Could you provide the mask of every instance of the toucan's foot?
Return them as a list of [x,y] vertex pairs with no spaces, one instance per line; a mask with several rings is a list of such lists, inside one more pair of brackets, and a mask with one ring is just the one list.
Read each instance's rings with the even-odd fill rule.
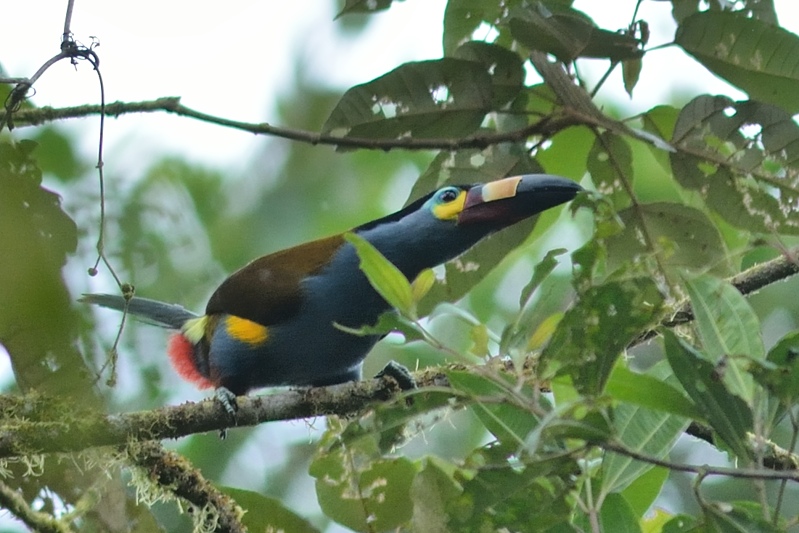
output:
[[379,378],[386,376],[391,377],[398,383],[402,391],[414,390],[417,386],[416,381],[408,368],[392,360],[374,377]]
[[215,389],[214,394],[216,399],[230,416],[230,417],[234,419],[238,410],[238,406],[236,402],[236,395],[226,387],[220,386]]
[[[228,388],[220,386],[215,389],[214,394],[215,398],[222,406],[229,415],[231,419],[235,422],[236,418],[236,414],[238,410],[238,406],[236,400],[236,395],[231,391]],[[219,433],[220,439],[224,440],[227,435],[227,429],[221,429]]]

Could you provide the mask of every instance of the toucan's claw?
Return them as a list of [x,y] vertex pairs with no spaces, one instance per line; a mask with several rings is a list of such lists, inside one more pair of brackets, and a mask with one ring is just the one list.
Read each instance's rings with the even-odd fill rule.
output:
[[408,368],[392,360],[375,376],[376,378],[389,377],[393,378],[398,384],[401,390],[406,391],[415,389],[417,386],[416,382],[412,374]]
[[236,400],[236,395],[225,387],[220,386],[216,388],[214,392],[216,400],[218,401],[234,421],[238,410],[238,406]]

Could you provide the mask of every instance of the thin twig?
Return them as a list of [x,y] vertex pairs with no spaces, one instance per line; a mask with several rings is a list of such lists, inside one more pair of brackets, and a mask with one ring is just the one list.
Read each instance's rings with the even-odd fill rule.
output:
[[62,49],[64,48],[65,44],[71,41],[71,21],[73,10],[74,4],[74,0],[68,0],[67,4],[67,8],[62,36]]
[[114,117],[132,113],[167,112],[213,124],[255,134],[269,135],[314,145],[323,145],[384,150],[398,149],[411,150],[457,150],[469,148],[484,148],[498,144],[523,141],[532,136],[550,135],[572,125],[585,124],[599,124],[595,117],[586,116],[575,110],[566,108],[524,128],[510,131],[490,134],[482,133],[455,139],[438,138],[424,139],[415,138],[385,139],[346,137],[270,125],[266,123],[255,123],[233,120],[197,111],[181,104],[179,97],[165,97],[154,100],[138,102],[116,102],[107,104],[104,112],[98,105],[88,105],[64,108],[45,107],[20,110],[14,116],[17,127],[37,125],[63,119],[85,117],[102,113]]
[[707,476],[724,476],[743,479],[799,481],[799,471],[795,470],[785,471],[777,471],[764,469],[750,468],[716,467],[705,465],[693,465],[682,463],[678,463],[648,455],[632,449],[618,442],[610,441],[599,445],[602,449],[623,455],[630,458],[653,465],[663,467],[675,471],[690,473]]

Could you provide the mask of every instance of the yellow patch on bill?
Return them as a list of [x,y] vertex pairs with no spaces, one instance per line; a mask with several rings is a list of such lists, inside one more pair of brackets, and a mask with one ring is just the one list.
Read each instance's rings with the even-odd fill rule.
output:
[[518,186],[522,179],[522,176],[515,176],[484,184],[482,188],[482,198],[484,202],[486,202],[508,198],[515,196]]
[[266,341],[268,335],[266,327],[262,325],[252,321],[231,315],[226,317],[225,322],[226,329],[228,334],[235,339],[251,345],[259,345]]
[[441,220],[449,220],[457,218],[463,209],[466,198],[466,191],[461,191],[456,199],[450,202],[443,204],[435,205],[433,208],[433,212],[436,217]]
[[195,318],[186,321],[181,328],[182,335],[193,344],[198,344],[204,336],[208,319],[208,316],[203,316]]

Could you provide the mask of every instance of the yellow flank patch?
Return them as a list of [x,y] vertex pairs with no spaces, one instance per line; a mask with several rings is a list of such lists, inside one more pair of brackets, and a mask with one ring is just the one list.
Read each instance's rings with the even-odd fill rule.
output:
[[181,329],[183,336],[193,344],[198,344],[202,339],[205,334],[206,325],[208,320],[208,316],[202,316],[200,317],[191,319],[186,321],[183,325]]
[[461,191],[456,199],[450,202],[433,206],[433,213],[438,219],[445,220],[455,219],[462,211],[466,200],[466,191]]
[[232,337],[239,341],[253,345],[259,345],[266,341],[268,336],[266,327],[262,325],[252,321],[231,315],[226,317],[225,322],[227,333]]

